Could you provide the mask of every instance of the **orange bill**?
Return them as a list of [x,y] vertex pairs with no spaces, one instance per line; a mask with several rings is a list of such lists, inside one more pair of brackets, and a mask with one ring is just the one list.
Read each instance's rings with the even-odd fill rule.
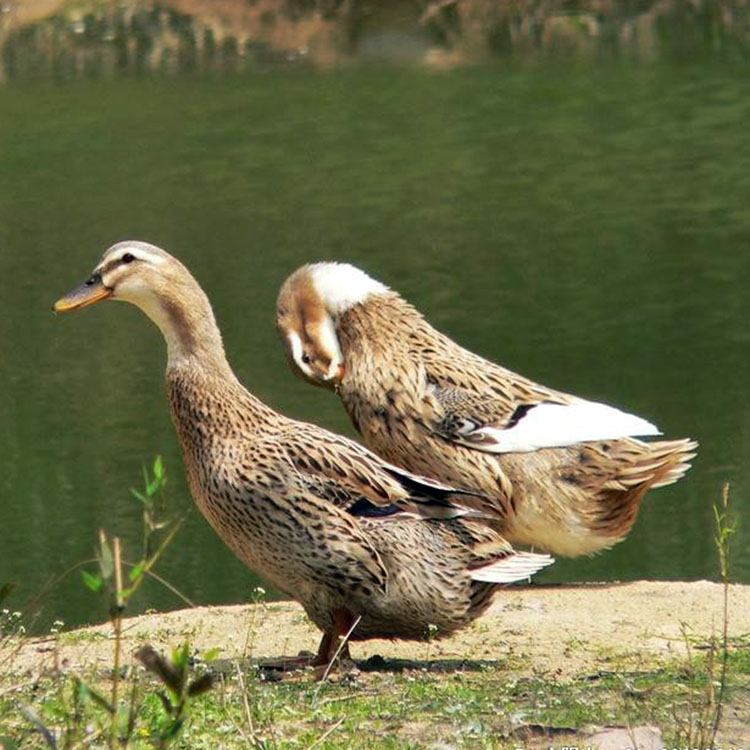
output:
[[99,274],[94,274],[82,285],[73,290],[56,302],[53,309],[56,313],[67,312],[80,309],[110,297],[112,293],[112,289],[104,285]]

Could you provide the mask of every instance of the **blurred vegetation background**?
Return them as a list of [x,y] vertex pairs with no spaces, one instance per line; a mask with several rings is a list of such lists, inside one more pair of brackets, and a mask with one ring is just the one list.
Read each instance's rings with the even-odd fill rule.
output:
[[270,63],[303,63],[320,68],[366,60],[412,61],[435,70],[511,57],[528,61],[567,58],[650,61],[710,55],[729,60],[747,60],[750,37],[750,11],[746,0],[450,0],[175,0],[171,2],[52,0],[3,0],[0,17],[0,39],[3,51],[2,75],[9,78],[43,75],[65,76],[228,69],[251,69]]

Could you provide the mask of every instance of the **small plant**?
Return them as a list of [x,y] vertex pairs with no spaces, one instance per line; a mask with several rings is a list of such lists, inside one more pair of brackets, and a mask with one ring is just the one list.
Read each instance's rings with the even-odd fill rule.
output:
[[[114,630],[114,652],[111,703],[113,719],[110,726],[110,746],[114,746],[118,736],[122,737],[123,726],[132,723],[129,718],[126,723],[119,702],[119,690],[121,679],[122,637],[122,623],[126,606],[171,541],[181,525],[181,521],[172,523],[162,518],[165,506],[162,494],[166,483],[166,476],[161,458],[157,456],[153,464],[153,477],[143,467],[144,491],[140,492],[131,488],[131,492],[143,505],[143,554],[140,560],[131,566],[125,586],[123,574],[123,563],[120,539],[116,536],[110,543],[105,530],[100,530],[97,554],[98,572],[81,571],[85,583],[93,592],[107,595],[109,616]],[[158,535],[166,528],[170,528],[159,541]]]
[[[12,611],[7,608],[2,608],[0,611],[0,646],[7,639],[19,634],[19,630],[23,629],[21,622],[21,613],[16,611]],[[15,584],[7,583],[0,587],[0,607],[13,591]]]
[[428,624],[425,630],[424,637],[425,641],[430,644],[430,646],[425,657],[426,661],[429,661],[432,657],[432,646],[439,638],[440,634],[440,630],[438,625],[434,623],[428,623]]
[[247,626],[244,646],[242,655],[243,659],[252,654],[255,647],[255,639],[257,635],[260,624],[265,613],[266,596],[266,592],[264,588],[260,586],[256,586],[251,590],[249,602],[256,606],[250,607],[250,618]]
[[22,613],[18,611],[12,611],[6,608],[0,611],[0,643],[6,639],[11,639],[25,634],[25,628],[22,622]]
[[[21,612],[3,608],[0,611],[0,670],[11,659],[20,645],[20,639],[26,632]],[[14,590],[15,584],[8,583],[0,586],[0,608]]]
[[170,520],[166,516],[166,502],[164,490],[167,482],[166,475],[161,457],[157,455],[153,463],[153,477],[150,477],[146,467],[142,467],[144,488],[140,491],[134,488],[130,489],[131,494],[143,504],[143,525],[144,535],[142,559],[147,560],[155,554],[154,546],[159,533],[170,525]]
[[184,723],[187,706],[190,700],[210,690],[215,685],[215,676],[209,672],[205,672],[193,680],[189,680],[190,670],[190,649],[186,643],[182,646],[174,649],[171,660],[167,659],[149,645],[141,647],[135,655],[145,668],[159,679],[166,689],[157,694],[164,709],[164,715],[158,718],[155,736],[159,748],[166,747],[167,743],[178,735]]
[[729,509],[729,484],[725,484],[722,490],[722,506],[713,505],[716,533],[714,539],[719,561],[719,573],[723,588],[722,632],[719,640],[713,633],[708,643],[705,667],[701,670],[692,647],[687,626],[683,622],[682,633],[688,655],[686,668],[689,693],[685,713],[680,714],[675,707],[674,714],[676,727],[675,742],[689,747],[714,748],[722,717],[728,677],[729,649],[729,596],[731,539],[736,529],[735,522],[731,519]]
[[[165,517],[166,505],[163,494],[167,480],[161,457],[157,456],[153,463],[153,477],[143,467],[144,488],[142,492],[131,487],[131,493],[143,504],[143,552],[140,560],[133,564],[125,563],[131,567],[128,577],[129,585],[123,588],[121,572],[115,564],[115,548],[119,547],[119,540],[115,538],[111,549],[105,531],[100,531],[99,546],[96,556],[99,569],[97,573],[82,571],[84,582],[91,590],[97,593],[107,592],[110,596],[110,618],[118,609],[123,609],[171,542],[182,524],[182,520],[174,522]],[[119,584],[117,577],[118,572],[121,574]],[[167,529],[160,540],[161,533]]]
[[730,487],[727,482],[723,487],[722,494],[722,506],[721,510],[714,504],[714,511],[716,527],[715,543],[719,557],[720,577],[723,584],[723,604],[721,652],[721,664],[719,676],[719,691],[716,697],[716,709],[711,734],[711,747],[715,741],[722,715],[724,695],[726,686],[729,654],[728,644],[730,563],[731,539],[736,530],[736,524],[729,514],[729,493]]
[[[111,687],[108,698],[78,676],[73,676],[67,689],[62,684],[58,700],[61,709],[56,714],[65,727],[54,733],[31,707],[24,707],[24,714],[53,750],[58,747],[58,736],[62,747],[72,748],[85,739],[88,743],[92,719],[98,726],[93,735],[106,738],[109,748],[127,748],[136,730],[143,704],[138,677],[132,673],[128,685],[123,686],[123,618],[128,604],[147,576],[162,580],[151,571],[179,530],[182,522],[167,519],[163,491],[166,484],[166,475],[161,458],[157,457],[153,463],[151,475],[144,467],[144,486],[142,491],[131,489],[131,493],[143,504],[143,544],[141,559],[133,563],[124,560],[120,537],[110,538],[106,531],[100,530],[95,556],[97,569],[93,572],[83,569],[81,573],[86,587],[107,598],[109,618],[114,632],[114,640]],[[149,646],[142,647],[136,655],[146,668],[161,680],[167,690],[158,694],[166,714],[158,720],[152,738],[160,749],[176,737],[184,723],[188,700],[212,688],[214,678],[207,673],[189,682],[190,649],[185,645],[174,651],[170,662]],[[124,687],[128,687],[128,700],[121,700]],[[175,588],[161,581],[177,594]]]

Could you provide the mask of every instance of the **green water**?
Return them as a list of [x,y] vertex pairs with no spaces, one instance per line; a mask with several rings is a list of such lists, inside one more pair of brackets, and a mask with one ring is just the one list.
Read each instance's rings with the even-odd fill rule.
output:
[[[292,378],[273,328],[274,301],[279,284],[298,264],[315,259],[348,259],[402,292],[444,331],[472,349],[549,385],[620,406],[654,420],[668,436],[700,439],[700,455],[687,479],[649,495],[631,537],[617,548],[594,559],[562,560],[538,578],[545,581],[715,578],[712,505],[728,480],[738,517],[750,508],[747,457],[750,446],[750,327],[750,77],[745,66],[690,67],[483,67],[439,74],[392,68],[360,68],[324,73],[286,69],[251,75],[13,85],[0,88],[0,385],[0,581],[20,582],[10,606],[22,606],[49,578],[90,555],[100,526],[122,535],[126,549],[139,550],[140,510],[127,488],[139,484],[140,465],[159,452],[166,458],[171,503],[189,518],[161,564],[160,573],[199,603],[243,601],[256,579],[228,552],[191,504],[162,385],[165,349],[157,329],[135,308],[110,303],[59,319],[51,314],[52,301],[85,278],[106,246],[125,238],[147,239],[176,253],[193,271],[213,300],[231,362],[250,389],[281,412],[352,433],[336,398]],[[45,596],[45,616],[71,624],[103,618],[103,608],[75,574]],[[735,537],[734,578],[750,582],[750,549],[746,524]],[[136,603],[139,608],[180,606],[176,597],[149,583]]]

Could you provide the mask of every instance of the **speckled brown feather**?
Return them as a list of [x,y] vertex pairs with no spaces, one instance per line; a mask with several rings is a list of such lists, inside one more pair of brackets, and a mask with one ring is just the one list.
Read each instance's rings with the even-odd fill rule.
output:
[[[646,442],[630,438],[582,443],[569,447],[543,449],[525,453],[491,453],[474,449],[457,438],[464,419],[505,430],[523,410],[537,404],[573,404],[578,398],[549,389],[471,353],[431,327],[417,310],[392,291],[376,294],[332,316],[346,372],[336,389],[346,409],[368,447],[390,462],[453,485],[473,489],[484,497],[465,502],[495,517],[495,525],[513,543],[527,544],[563,555],[591,554],[621,541],[631,529],[646,491],[676,481],[687,470],[697,444],[689,440]],[[292,275],[280,292],[278,325],[282,333],[295,319],[303,321],[308,314],[319,317],[325,303],[309,294],[297,297],[297,288],[308,286],[309,266]]]

